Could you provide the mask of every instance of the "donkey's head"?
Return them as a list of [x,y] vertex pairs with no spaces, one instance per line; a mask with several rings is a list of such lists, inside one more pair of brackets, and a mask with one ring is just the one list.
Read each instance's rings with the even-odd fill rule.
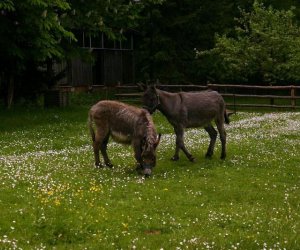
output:
[[160,102],[159,96],[155,87],[155,85],[146,85],[140,84],[139,86],[144,92],[142,96],[142,103],[144,108],[148,110],[151,114],[154,113],[158,106],[159,106]]
[[142,171],[145,176],[150,176],[152,172],[152,169],[155,167],[156,163],[156,149],[160,141],[161,134],[159,134],[156,139],[157,140],[153,141],[149,140],[149,138],[144,138],[142,144],[142,150],[141,157],[142,161],[141,163]]

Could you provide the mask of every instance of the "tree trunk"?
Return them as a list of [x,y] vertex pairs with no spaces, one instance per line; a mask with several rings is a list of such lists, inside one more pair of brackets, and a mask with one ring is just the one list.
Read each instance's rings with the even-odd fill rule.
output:
[[7,92],[7,108],[10,109],[13,103],[14,95],[14,76],[12,75],[11,74],[8,81]]

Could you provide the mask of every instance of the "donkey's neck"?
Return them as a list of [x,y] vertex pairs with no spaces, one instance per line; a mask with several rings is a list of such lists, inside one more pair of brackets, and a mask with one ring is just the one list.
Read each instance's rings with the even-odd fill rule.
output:
[[157,108],[159,110],[167,117],[171,116],[172,114],[176,113],[177,108],[181,101],[181,99],[178,93],[171,93],[166,91],[158,90],[157,88],[157,93],[159,97],[160,104],[159,105]]

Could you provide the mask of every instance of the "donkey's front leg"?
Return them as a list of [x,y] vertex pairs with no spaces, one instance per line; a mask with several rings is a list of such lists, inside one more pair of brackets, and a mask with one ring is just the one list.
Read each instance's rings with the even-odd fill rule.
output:
[[174,128],[174,129],[176,136],[176,144],[175,153],[171,160],[176,161],[179,159],[179,150],[181,149],[185,154],[190,161],[194,162],[195,160],[195,158],[189,153],[184,144],[184,128],[182,127],[176,127],[178,128]]
[[136,170],[139,171],[142,169],[142,160],[141,153],[142,155],[141,145],[140,141],[136,140],[135,139],[132,143],[132,144],[134,151],[134,156],[136,160],[137,164],[136,166]]

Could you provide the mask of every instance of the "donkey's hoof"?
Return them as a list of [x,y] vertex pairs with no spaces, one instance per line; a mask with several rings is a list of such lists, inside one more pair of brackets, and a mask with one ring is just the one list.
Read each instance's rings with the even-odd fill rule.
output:
[[178,156],[174,156],[170,159],[173,161],[178,161],[179,159],[179,157]]
[[221,155],[220,159],[223,160],[225,160],[226,156],[227,155]]
[[205,158],[207,159],[211,159],[212,158],[212,154],[206,153]]
[[190,156],[188,157],[189,161],[194,162],[196,161],[194,157],[192,156]]
[[103,168],[105,166],[103,164],[99,163],[97,164],[96,164],[93,166],[97,169]]
[[113,168],[113,164],[109,162],[105,163],[106,167]]

